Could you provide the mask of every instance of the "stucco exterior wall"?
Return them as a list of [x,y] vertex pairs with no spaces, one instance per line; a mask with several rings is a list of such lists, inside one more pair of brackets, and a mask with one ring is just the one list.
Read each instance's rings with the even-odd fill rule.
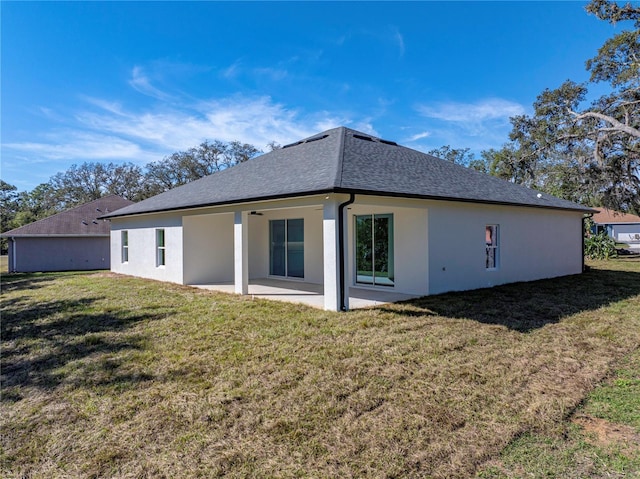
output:
[[[440,201],[375,197],[356,195],[356,201],[345,210],[347,287],[369,288],[418,296],[460,290],[482,288],[512,282],[534,280],[582,272],[582,214],[578,212],[533,208]],[[305,282],[323,284],[325,271],[323,245],[323,202],[330,201],[339,204],[349,196],[314,197],[211,208],[195,211],[150,215],[112,220],[111,269],[116,272],[184,284],[202,284],[234,281],[234,211],[240,209],[259,213],[247,216],[248,244],[248,274],[250,279],[269,277],[269,220],[304,218]],[[394,214],[394,267],[395,285],[391,287],[362,285],[355,282],[354,235],[356,214]],[[487,225],[499,225],[498,267],[492,270],[486,268],[485,229]],[[155,232],[156,228],[164,228],[166,237],[166,267],[156,267]],[[129,262],[121,262],[121,230],[129,231]]]
[[234,281],[234,213],[215,214],[192,216],[184,216],[183,221],[184,263],[184,272],[183,279],[185,284],[207,284],[229,282]]
[[355,283],[355,216],[369,214],[393,214],[394,232],[394,263],[395,283],[394,287],[377,286],[372,288],[382,291],[392,291],[400,293],[416,295],[427,295],[429,291],[429,270],[428,265],[429,259],[428,246],[428,210],[424,202],[412,200],[398,200],[387,198],[379,198],[373,199],[365,197],[357,196],[354,204],[349,207],[347,216],[348,246],[348,285],[355,287],[368,289],[373,287]]
[[[582,269],[582,216],[580,212],[506,206],[484,205],[429,201],[429,260],[430,294],[449,291],[475,289],[513,282],[533,280],[580,273]],[[485,227],[492,224],[499,225],[498,267],[494,270],[486,270]]]
[[[111,220],[111,270],[114,272],[175,283],[183,284],[183,247],[182,216],[178,214],[156,214],[143,216],[126,218],[115,218]],[[163,267],[156,264],[156,231],[162,227],[165,231],[166,263]],[[121,231],[128,230],[129,259],[126,263],[122,261]]]
[[15,246],[9,241],[9,271],[24,272],[55,271],[90,270],[108,269],[110,264],[110,252],[109,237],[15,237]]
[[262,210],[262,215],[249,215],[249,279],[269,277],[269,221],[285,219],[304,219],[304,282],[323,284],[323,253],[322,230],[323,214],[321,205],[310,207],[301,207],[288,209]]

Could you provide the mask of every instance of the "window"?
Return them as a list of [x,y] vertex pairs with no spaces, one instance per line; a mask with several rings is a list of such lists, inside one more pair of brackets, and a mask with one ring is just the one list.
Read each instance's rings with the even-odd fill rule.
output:
[[486,269],[496,269],[498,266],[498,225],[487,225],[485,231],[486,257]]
[[393,214],[378,214],[374,215],[355,215],[355,237],[356,283],[386,286],[394,286],[395,282],[394,273],[394,241]]
[[165,229],[156,229],[156,266],[164,266],[166,261],[165,252]]
[[128,231],[121,231],[121,262],[124,263],[128,262]]
[[289,219],[287,220],[273,220],[269,221],[270,242],[270,275],[287,277],[304,278],[304,219]]

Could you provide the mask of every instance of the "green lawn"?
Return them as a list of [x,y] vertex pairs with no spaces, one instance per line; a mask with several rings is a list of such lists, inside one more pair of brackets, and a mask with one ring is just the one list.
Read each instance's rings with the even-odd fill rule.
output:
[[[636,408],[640,337],[640,259],[626,258],[596,263],[583,275],[424,298],[407,303],[345,313],[322,312],[308,307],[228,295],[105,273],[61,273],[2,276],[2,399],[0,407],[2,477],[473,477],[632,477],[639,474]],[[616,441],[598,442],[598,430],[616,427],[625,431]],[[598,460],[600,454],[610,454],[611,460]],[[589,469],[586,459],[598,464]]]

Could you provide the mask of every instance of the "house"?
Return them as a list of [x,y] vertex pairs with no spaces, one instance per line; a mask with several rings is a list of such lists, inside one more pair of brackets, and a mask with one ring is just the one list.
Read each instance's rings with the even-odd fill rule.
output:
[[134,204],[133,202],[115,195],[110,195],[21,227],[6,232],[1,235],[9,239],[9,271],[14,272],[56,271],[108,269],[110,265],[110,223],[97,217],[113,212],[117,209]]
[[595,224],[596,233],[604,231],[617,242],[626,243],[632,246],[638,245],[640,248],[640,217],[632,214],[613,211],[605,208],[593,215],[593,220]]
[[189,285],[225,286],[240,294],[249,294],[251,287],[270,283],[285,290],[316,291],[322,298],[321,306],[328,310],[345,310],[360,297],[383,301],[580,273],[583,267],[582,241],[583,215],[593,211],[577,204],[546,195],[351,129],[341,127],[332,129],[104,216],[111,220],[112,271],[120,273]]

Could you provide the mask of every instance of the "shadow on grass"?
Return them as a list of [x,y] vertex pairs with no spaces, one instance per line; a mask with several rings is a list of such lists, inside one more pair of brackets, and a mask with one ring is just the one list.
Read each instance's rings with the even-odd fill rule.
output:
[[474,320],[482,323],[502,325],[519,332],[528,332],[552,323],[556,323],[566,317],[583,311],[594,310],[640,294],[640,273],[635,272],[592,269],[582,274],[551,279],[505,285],[491,288],[429,296],[399,303],[398,307],[391,306],[382,308],[394,313],[415,316],[436,314],[441,316]]
[[7,292],[20,289],[25,290],[36,289],[44,286],[48,283],[57,279],[63,276],[86,274],[94,273],[93,271],[87,272],[76,272],[60,272],[38,273],[13,273],[9,274],[3,273],[1,287],[3,292]]
[[130,364],[123,368],[120,358],[125,352],[145,350],[146,338],[142,335],[126,331],[141,321],[155,320],[167,316],[154,308],[147,308],[140,313],[133,314],[127,310],[106,310],[97,303],[105,299],[100,296],[75,300],[54,300],[35,304],[21,298],[12,298],[2,302],[2,320],[1,337],[3,345],[1,364],[2,401],[16,401],[21,399],[20,387],[30,386],[45,389],[52,389],[64,384],[84,385],[89,387],[104,386],[129,387],[143,381],[151,379],[148,375],[130,370]]

